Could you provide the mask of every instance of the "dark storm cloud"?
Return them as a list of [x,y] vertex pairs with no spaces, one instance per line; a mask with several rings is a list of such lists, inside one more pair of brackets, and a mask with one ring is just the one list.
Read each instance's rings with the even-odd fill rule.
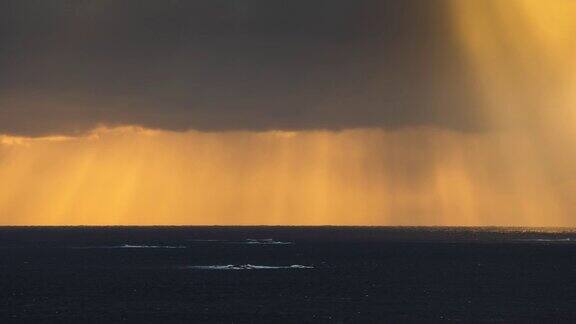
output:
[[481,127],[458,56],[450,41],[449,27],[444,14],[445,0],[202,0],[190,1],[146,0],[5,0],[0,3],[0,133],[31,135],[80,132],[100,124],[113,125],[133,124],[174,130],[289,129],[337,129],[361,127],[393,127],[429,125],[467,130]]

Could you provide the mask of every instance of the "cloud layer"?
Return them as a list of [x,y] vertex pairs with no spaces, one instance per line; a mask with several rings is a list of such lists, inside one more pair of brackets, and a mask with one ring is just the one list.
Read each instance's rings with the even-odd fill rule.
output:
[[256,0],[230,0],[172,1],[132,0],[120,1],[90,0],[76,1],[6,0],[0,6],[0,133],[27,135],[66,134],[83,132],[99,125],[135,125],[172,130],[270,130],[341,129],[367,127],[435,126],[463,130],[483,128],[482,117],[474,101],[466,70],[454,45],[446,15],[446,0],[369,1],[319,0],[312,1]]

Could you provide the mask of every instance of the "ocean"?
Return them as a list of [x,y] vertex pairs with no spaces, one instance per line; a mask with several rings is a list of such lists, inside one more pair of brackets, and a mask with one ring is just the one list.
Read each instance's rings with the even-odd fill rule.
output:
[[392,227],[2,227],[0,231],[0,323],[17,322],[129,322],[152,323],[393,323],[416,322],[543,322],[576,322],[576,232],[570,229]]

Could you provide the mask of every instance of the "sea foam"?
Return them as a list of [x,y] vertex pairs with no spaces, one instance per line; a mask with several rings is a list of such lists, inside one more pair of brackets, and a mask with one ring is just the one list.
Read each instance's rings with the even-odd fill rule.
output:
[[202,270],[267,270],[288,269],[311,269],[315,268],[311,266],[299,265],[278,266],[260,265],[244,264],[246,265],[209,265],[193,266],[185,267],[189,269]]

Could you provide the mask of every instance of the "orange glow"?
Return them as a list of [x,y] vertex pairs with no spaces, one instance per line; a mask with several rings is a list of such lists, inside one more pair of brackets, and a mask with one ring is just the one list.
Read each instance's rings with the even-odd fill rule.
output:
[[[513,146],[523,143],[526,147],[524,154],[517,156],[514,161],[518,166],[529,167],[532,171],[525,176],[541,178],[539,186],[547,189],[557,202],[555,206],[565,213],[566,219],[576,210],[576,142],[576,1],[566,0],[542,1],[538,0],[472,1],[451,0],[451,14],[456,38],[468,60],[477,89],[478,98],[484,105],[484,112],[495,128],[501,130],[505,128]],[[549,218],[548,208],[539,208],[540,218]],[[561,222],[558,224],[574,224]]]
[[465,134],[435,129],[414,129],[389,132],[378,130],[360,130],[337,132],[231,132],[217,133],[152,131],[129,127],[113,129],[100,129],[85,137],[32,139],[3,137],[0,146],[0,224],[107,224],[303,224],[426,225],[521,225],[526,226],[575,225],[573,218],[565,217],[570,206],[562,203],[546,185],[546,177],[535,163],[516,163],[517,157],[530,153],[530,144],[502,134]]
[[[475,73],[479,94],[486,106],[486,112],[496,125],[503,127],[519,126],[536,127],[568,127],[573,130],[576,120],[576,3],[572,0],[541,1],[537,0],[507,0],[467,1],[451,0],[455,34],[468,58],[472,69]],[[570,124],[566,125],[567,118]]]
[[477,134],[430,128],[409,128],[394,130],[362,129],[337,132],[322,131],[218,132],[168,132],[131,127],[98,129],[85,136],[32,138],[0,136],[0,223],[8,225],[56,225],[177,224],[394,225],[536,226],[576,226],[576,72],[576,0],[449,0],[448,18],[453,25],[454,39],[467,60],[477,95],[493,127]]

